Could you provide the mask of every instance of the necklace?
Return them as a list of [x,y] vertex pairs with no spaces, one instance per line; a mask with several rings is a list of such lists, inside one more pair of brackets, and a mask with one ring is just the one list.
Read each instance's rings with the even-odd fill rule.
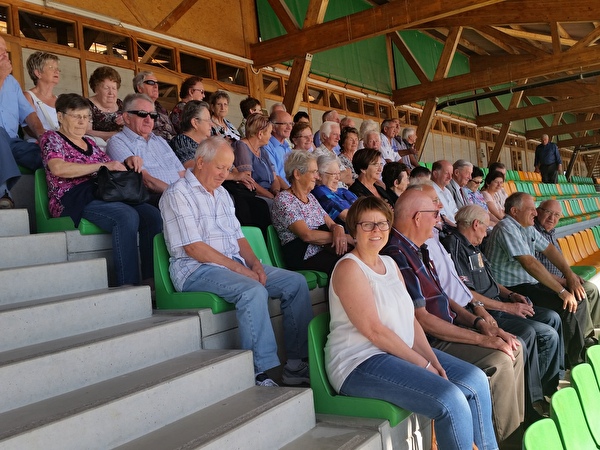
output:
[[248,138],[245,138],[244,140],[246,144],[251,150],[252,152],[255,156],[260,158],[260,146],[257,146],[255,149]]
[[298,195],[295,191],[293,187],[290,187],[290,190],[293,195],[304,204],[308,204],[309,202],[307,195],[305,200]]

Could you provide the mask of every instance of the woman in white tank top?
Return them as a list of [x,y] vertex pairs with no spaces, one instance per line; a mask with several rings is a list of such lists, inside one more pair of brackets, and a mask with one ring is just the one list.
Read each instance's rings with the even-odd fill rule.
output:
[[58,124],[55,106],[56,96],[52,91],[58,83],[60,78],[59,58],[55,55],[48,53],[39,51],[31,54],[28,58],[26,64],[29,75],[34,83],[34,87],[28,91],[24,92],[25,96],[35,109],[38,116],[42,124],[46,130],[58,130]]
[[331,317],[330,331],[324,353],[327,373],[333,388],[342,395],[380,399],[433,419],[439,449],[470,450],[474,442],[480,450],[493,450],[498,448],[492,425],[490,393],[486,376],[481,370],[470,364],[430,347],[424,332],[414,316],[414,307],[396,263],[391,257],[379,255],[380,250],[386,245],[393,216],[387,204],[375,197],[361,197],[350,208],[345,221],[349,232],[355,239],[355,248],[338,262],[333,272],[329,292]]

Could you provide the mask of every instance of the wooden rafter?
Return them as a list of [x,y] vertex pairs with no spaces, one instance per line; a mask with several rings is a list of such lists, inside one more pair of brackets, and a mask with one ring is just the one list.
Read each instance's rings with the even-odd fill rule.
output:
[[576,51],[580,48],[587,47],[591,45],[600,38],[600,25],[596,25],[596,28],[586,36],[578,41],[578,42],[569,49],[569,51]]
[[300,27],[293,14],[292,14],[284,0],[267,0],[273,11],[284,28],[288,34],[293,32],[299,30]]
[[[457,51],[460,52],[462,48],[470,51],[478,55],[487,55],[490,53],[488,51],[466,39],[463,37],[461,37]],[[444,29],[436,29],[434,30],[423,31],[423,33],[429,36],[439,42],[444,43],[448,35],[448,30]]]
[[441,1],[423,2],[419,0],[399,0],[375,7],[321,24],[251,45],[251,54],[255,67],[263,67],[267,65],[279,63],[309,53],[314,53],[349,44],[362,40],[413,26],[450,15],[458,15],[469,10],[499,3],[507,0],[486,0],[475,2],[468,0]]
[[510,35],[494,27],[485,25],[474,29],[485,37],[494,40],[493,42],[499,41],[530,54],[538,56],[544,56],[548,53],[526,41]]
[[393,96],[394,102],[399,105],[413,103],[434,96],[442,96],[455,94],[516,81],[522,79],[550,75],[563,71],[596,68],[600,66],[600,46],[591,46],[575,51],[563,52],[559,55],[548,55],[537,58],[536,63],[532,64],[528,62],[518,63],[510,67],[497,67],[493,70],[473,72],[448,78],[394,91]]
[[552,22],[550,25],[551,30],[551,34],[553,53],[556,54],[560,53],[562,50],[561,35],[559,31],[558,24],[557,22]]
[[177,22],[179,20],[196,4],[198,0],[183,0],[154,28],[156,31],[164,33],[171,29]]
[[408,47],[402,38],[397,32],[393,32],[388,35],[398,50],[404,58],[406,62],[413,72],[417,78],[421,83],[428,82],[430,81],[425,72],[421,66],[419,62],[412,52]]
[[[540,123],[543,128],[545,128],[549,127],[549,126],[543,118],[542,116],[538,116],[534,118]],[[527,96],[524,96],[523,101],[525,104],[526,105],[529,107],[533,106],[533,104]]]
[[527,131],[525,135],[527,139],[539,138],[543,134],[547,134],[550,136],[554,136],[592,130],[600,130],[600,118],[595,120],[586,120],[568,124],[558,125],[550,127]]
[[[516,29],[513,27],[508,28],[503,27],[499,30],[511,36],[521,39],[525,39],[533,41],[552,44],[552,36],[545,34],[532,32]],[[560,44],[563,45],[571,46],[577,43],[577,41],[572,39],[568,39],[560,38]]]
[[521,120],[532,117],[582,109],[596,108],[600,103],[600,95],[596,96],[588,96],[579,98],[556,101],[524,107],[513,110],[508,110],[501,112],[488,114],[477,117],[476,122],[478,126],[488,126],[508,121]]
[[583,145],[596,145],[600,144],[600,135],[593,135],[589,136],[585,136],[577,138],[560,141],[556,144],[561,148],[582,146]]
[[[511,128],[511,122],[506,122],[502,124],[502,125],[498,135],[496,141],[494,148],[490,157],[490,162],[497,162],[499,158],[502,149],[506,140],[506,138]],[[523,96],[523,91],[520,91],[513,94],[509,103],[508,110],[513,110],[517,108]],[[526,80],[523,80],[522,84],[526,84]]]
[[421,29],[434,28],[450,28],[454,26],[477,27],[488,25],[523,24],[561,22],[565,23],[572,22],[588,22],[596,16],[592,13],[596,12],[590,5],[589,0],[572,0],[568,1],[560,0],[508,0],[500,4],[483,7],[463,13],[457,16],[450,16],[413,27]]

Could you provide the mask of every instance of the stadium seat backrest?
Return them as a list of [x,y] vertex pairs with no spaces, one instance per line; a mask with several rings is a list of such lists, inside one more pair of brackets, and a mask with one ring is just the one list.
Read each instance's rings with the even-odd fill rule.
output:
[[544,418],[535,422],[527,428],[524,434],[522,450],[564,450],[558,430],[554,421],[548,418]]
[[590,254],[586,246],[585,245],[581,235],[579,232],[573,234],[574,239],[580,255],[582,256],[582,260],[583,259],[587,257],[591,255]]
[[551,417],[555,422],[562,440],[563,446],[568,449],[578,450],[598,448],[597,447],[588,428],[584,425],[586,421],[577,393],[573,387],[565,387],[553,394],[551,400]]
[[600,392],[593,369],[590,364],[583,363],[576,366],[572,369],[571,376],[572,382],[579,397],[579,400],[586,419],[589,430],[597,445],[600,449]]
[[600,389],[600,345],[598,344],[589,348],[586,352],[586,361],[592,366],[596,379],[596,381]]
[[261,229],[251,226],[242,226],[242,231],[245,237],[257,258],[261,261],[262,264],[273,266]]
[[557,239],[560,248],[565,258],[570,266],[572,266],[576,263],[571,253],[569,245],[565,237],[562,237]]

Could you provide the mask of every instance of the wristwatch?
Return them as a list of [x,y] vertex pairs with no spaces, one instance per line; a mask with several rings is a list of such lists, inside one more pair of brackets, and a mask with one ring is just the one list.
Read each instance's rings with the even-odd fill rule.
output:
[[484,303],[480,301],[472,301],[471,304],[472,308],[479,307],[484,307]]

